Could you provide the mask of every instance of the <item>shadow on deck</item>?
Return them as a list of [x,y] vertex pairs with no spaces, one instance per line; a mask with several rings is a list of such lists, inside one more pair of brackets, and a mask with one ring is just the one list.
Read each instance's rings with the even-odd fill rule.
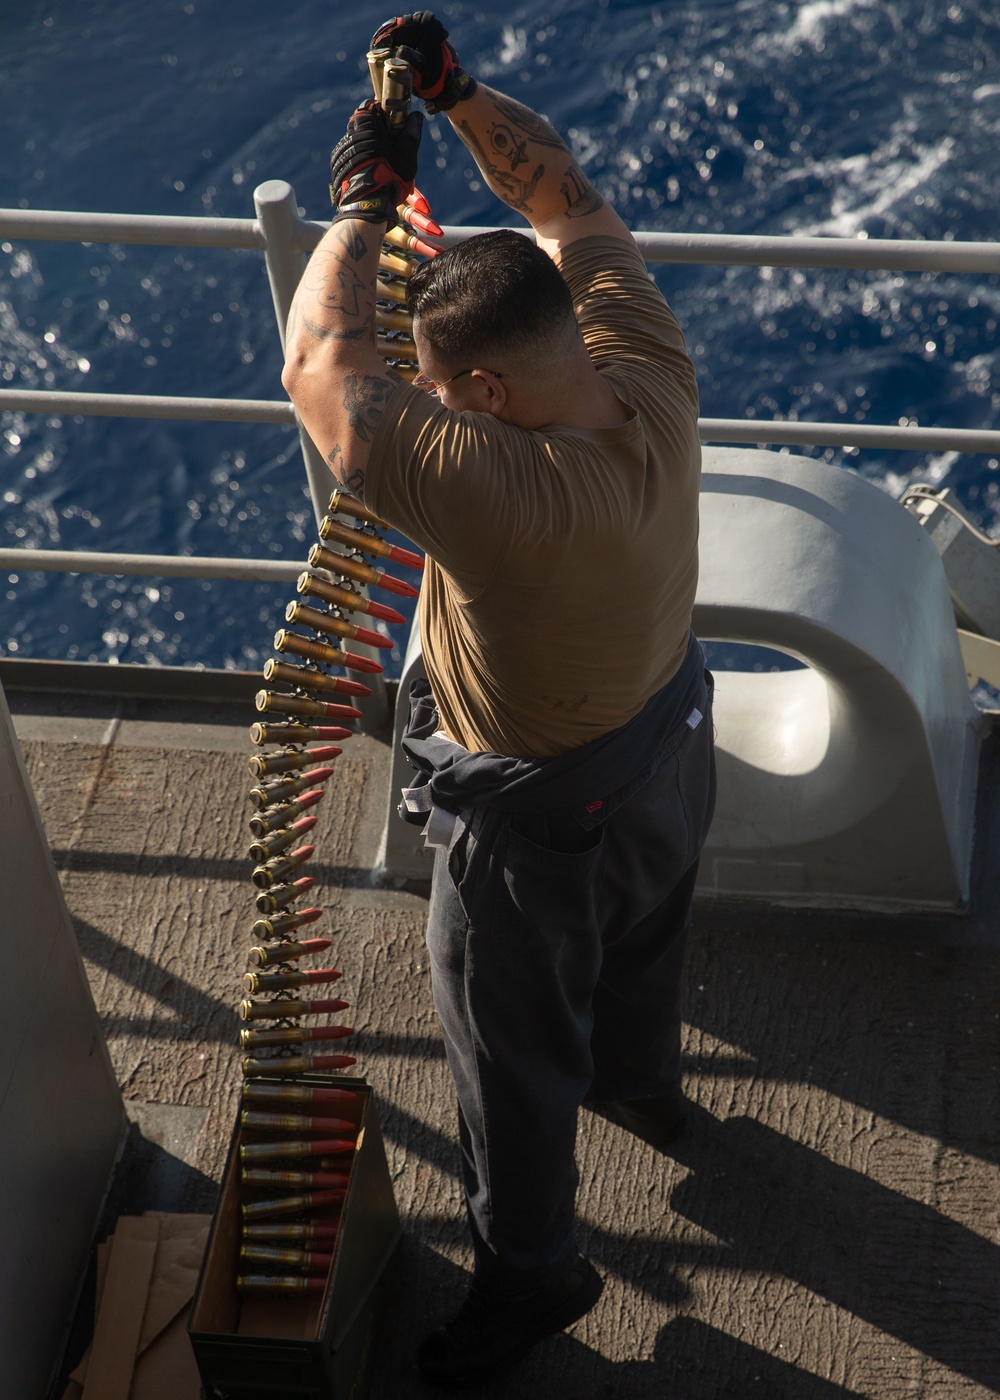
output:
[[[691,1130],[672,1158],[661,1156],[599,1118],[580,1115],[580,1243],[607,1279],[603,1299],[588,1318],[536,1350],[509,1379],[482,1392],[501,1400],[558,1393],[565,1400],[608,1396],[687,1400],[826,1400],[835,1396],[976,1398],[1000,1393],[1000,1349],[994,1317],[1000,1266],[1000,1006],[996,993],[1000,956],[1000,742],[994,736],[984,754],[976,895],[967,918],[800,913],[732,904],[698,904],[688,969],[685,1084],[698,1105]],[[46,699],[16,691],[9,698],[132,1122],[132,1150],[115,1186],[114,1209],[210,1209],[233,1122],[239,1082],[236,1011],[252,909],[246,852],[246,708]],[[385,797],[389,750],[364,737],[347,745],[317,827],[318,874],[358,1032],[356,1054],[377,1092],[406,1236],[396,1302],[383,1330],[372,1390],[376,1400],[428,1395],[411,1366],[415,1341],[462,1297],[468,1261],[460,1203],[451,1092],[432,1006],[422,936],[426,902],[418,893],[375,889],[369,879]]]

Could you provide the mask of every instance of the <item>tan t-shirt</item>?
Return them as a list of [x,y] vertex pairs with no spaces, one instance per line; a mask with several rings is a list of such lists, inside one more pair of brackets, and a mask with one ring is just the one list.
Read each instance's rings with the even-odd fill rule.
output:
[[632,243],[604,236],[575,241],[558,258],[591,358],[635,416],[620,427],[588,429],[559,425],[531,431],[507,425],[484,413],[456,413],[409,384],[398,388],[386,406],[372,445],[365,492],[368,505],[428,553],[419,612],[424,661],[445,732],[469,749],[518,756],[550,756],[579,746],[627,722],[676,672],[685,654],[696,587],[700,453],[696,378],[678,324]]

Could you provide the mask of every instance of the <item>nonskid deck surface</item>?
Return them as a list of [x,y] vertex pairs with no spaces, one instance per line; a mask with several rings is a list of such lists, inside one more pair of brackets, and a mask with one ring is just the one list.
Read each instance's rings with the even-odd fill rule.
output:
[[[981,879],[971,917],[890,919],[698,904],[688,973],[685,1085],[697,1105],[691,1130],[673,1158],[661,1156],[601,1119],[580,1115],[580,1243],[607,1279],[600,1304],[569,1332],[541,1345],[491,1397],[644,1397],[676,1400],[979,1397],[1000,1394],[1000,1349],[993,1310],[1000,1269],[1000,1005],[1000,904]],[[236,1007],[250,913],[245,707],[41,698],[10,691],[8,696],[134,1129],[116,1198],[123,1213],[148,1208],[211,1210],[234,1117],[239,1082]],[[386,1400],[427,1395],[411,1365],[416,1340],[460,1299],[469,1263],[457,1182],[457,1148],[451,1091],[433,1008],[422,938],[427,904],[420,894],[374,888],[370,875],[384,808],[389,749],[376,739],[351,739],[321,807],[316,866],[356,1027],[359,1062],[377,1089],[406,1238],[399,1296],[378,1348],[373,1396]],[[995,799],[980,819],[980,847],[1000,849],[997,738],[987,744],[981,788]]]

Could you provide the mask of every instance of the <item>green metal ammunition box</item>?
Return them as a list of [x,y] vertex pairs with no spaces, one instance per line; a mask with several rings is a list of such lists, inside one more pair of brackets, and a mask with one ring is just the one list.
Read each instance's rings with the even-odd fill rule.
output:
[[315,1073],[272,1081],[352,1090],[359,1096],[355,1104],[335,1104],[336,1117],[353,1119],[360,1129],[346,1196],[339,1210],[339,1229],[325,1292],[302,1295],[241,1294],[236,1287],[241,1236],[240,1144],[263,1140],[266,1134],[241,1129],[238,1115],[220,1193],[187,1327],[207,1398],[217,1400],[361,1400],[367,1392],[373,1342],[401,1232],[372,1091],[364,1080]]

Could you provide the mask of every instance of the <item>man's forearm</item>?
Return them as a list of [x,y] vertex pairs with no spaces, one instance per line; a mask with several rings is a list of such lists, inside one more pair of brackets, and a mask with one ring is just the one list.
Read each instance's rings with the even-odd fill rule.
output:
[[605,202],[587,180],[568,148],[548,122],[524,105],[480,84],[473,96],[456,104],[447,114],[460,138],[471,152],[483,176],[494,193],[510,207],[522,213],[535,228],[559,216],[578,217],[596,212]]
[[377,357],[375,323],[375,283],[384,226],[357,220],[342,220],[333,224],[313,253],[294,298],[286,330],[284,384],[310,436],[337,478],[353,492],[363,493],[369,448],[384,406],[401,379]]

